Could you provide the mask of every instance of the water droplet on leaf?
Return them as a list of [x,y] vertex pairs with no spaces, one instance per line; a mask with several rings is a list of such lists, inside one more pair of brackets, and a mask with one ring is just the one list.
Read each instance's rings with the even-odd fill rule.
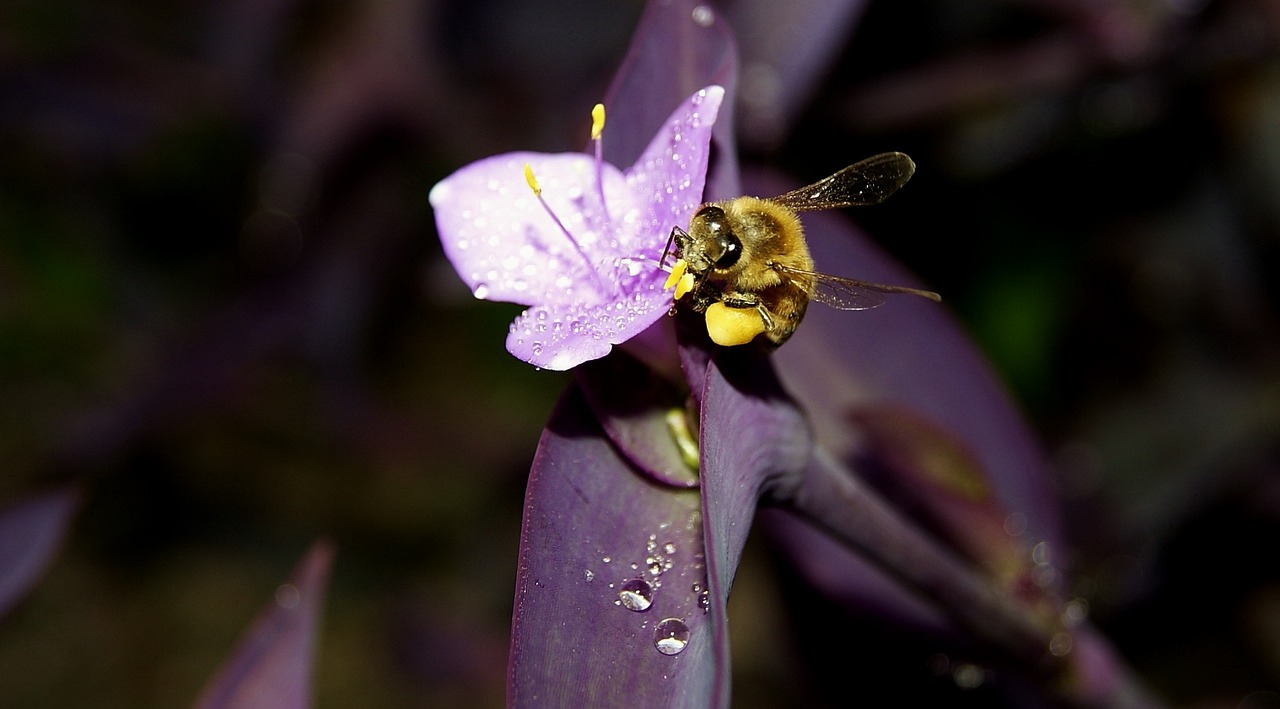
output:
[[641,612],[648,610],[652,603],[653,589],[649,583],[642,579],[631,579],[624,583],[619,593],[619,600],[624,607],[632,611]]
[[688,646],[690,631],[684,621],[678,618],[666,618],[658,623],[655,629],[654,643],[657,650],[664,655],[675,655],[680,653]]

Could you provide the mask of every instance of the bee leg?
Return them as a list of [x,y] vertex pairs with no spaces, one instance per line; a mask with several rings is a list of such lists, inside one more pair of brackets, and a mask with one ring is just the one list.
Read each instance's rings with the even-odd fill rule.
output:
[[775,321],[769,310],[765,308],[763,304],[759,304],[757,309],[764,323],[766,332],[773,332],[776,326]]
[[724,304],[729,307],[746,309],[747,308],[757,308],[761,307],[761,302],[758,296],[754,294],[734,291],[722,293],[721,299]]
[[772,314],[764,305],[758,295],[750,293],[737,292],[723,293],[722,302],[728,307],[757,310],[764,324],[766,331],[772,331],[775,327],[775,320]]

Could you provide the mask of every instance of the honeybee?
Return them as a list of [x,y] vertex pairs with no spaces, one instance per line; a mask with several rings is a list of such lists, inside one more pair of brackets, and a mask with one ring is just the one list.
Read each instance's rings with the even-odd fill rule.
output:
[[701,205],[686,230],[674,226],[659,265],[664,268],[673,246],[676,259],[665,287],[675,289],[675,304],[684,303],[696,312],[704,312],[710,338],[719,345],[743,345],[761,335],[774,346],[782,345],[796,330],[811,299],[845,311],[873,308],[884,302],[884,294],[905,293],[940,301],[939,294],[907,287],[873,283],[815,272],[797,212],[877,204],[903,186],[914,173],[915,163],[904,153],[888,152],[859,161],[814,184],[768,199],[746,196]]

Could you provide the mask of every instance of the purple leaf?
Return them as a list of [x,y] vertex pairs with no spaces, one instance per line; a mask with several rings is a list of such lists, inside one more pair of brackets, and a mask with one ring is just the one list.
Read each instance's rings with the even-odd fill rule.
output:
[[[718,633],[717,644],[727,648],[727,621],[725,611],[731,586],[759,500],[769,486],[788,486],[806,465],[812,445],[805,418],[782,392],[768,360],[749,348],[722,349],[708,369],[702,400],[701,436],[703,512],[710,586],[711,612],[717,621],[713,626]],[[728,651],[717,654],[724,693],[721,698],[727,703]]]
[[[542,437],[530,475],[521,539],[509,673],[509,701],[512,706],[708,706],[718,688],[715,656],[726,649],[715,641],[724,634],[712,626],[722,617],[705,612],[700,599],[707,586],[699,491],[658,485],[629,466],[608,440],[576,385],[563,397]],[[688,633],[671,636],[668,628],[677,624]]]
[[0,618],[4,617],[32,587],[45,572],[62,543],[78,503],[79,495],[75,489],[66,488],[27,498],[12,504],[0,511]]
[[294,570],[289,580],[276,590],[274,600],[262,613],[204,690],[195,705],[199,709],[304,709],[310,706],[313,655],[323,597],[333,558],[333,546],[323,541],[315,544]]
[[[698,482],[697,470],[689,465],[686,457],[697,453],[679,450],[680,442],[673,437],[673,426],[687,427],[686,397],[674,383],[630,357],[620,354],[586,363],[575,370],[583,393],[609,438],[628,461],[644,474],[651,476],[658,483],[675,487],[696,487]],[[691,431],[687,437],[693,442],[696,431]]]

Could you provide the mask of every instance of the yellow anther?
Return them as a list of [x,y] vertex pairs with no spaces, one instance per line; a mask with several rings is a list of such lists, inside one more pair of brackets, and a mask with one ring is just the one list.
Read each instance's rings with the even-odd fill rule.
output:
[[603,104],[597,103],[592,110],[592,117],[591,140],[598,140],[602,133],[605,122],[605,109]]
[[677,284],[677,283],[686,272],[687,268],[687,262],[683,259],[679,259],[674,263],[671,271],[663,286],[664,290],[670,289]]
[[708,334],[713,342],[722,346],[734,346],[748,343],[765,330],[765,323],[759,312],[753,308],[735,308],[727,306],[720,301],[710,305],[706,311],[706,321]]
[[692,290],[695,284],[695,276],[691,273],[685,273],[680,279],[675,288],[674,299],[679,300],[686,294]]
[[534,192],[535,196],[541,196],[541,188],[529,163],[525,163],[523,168],[526,181],[531,190]]

